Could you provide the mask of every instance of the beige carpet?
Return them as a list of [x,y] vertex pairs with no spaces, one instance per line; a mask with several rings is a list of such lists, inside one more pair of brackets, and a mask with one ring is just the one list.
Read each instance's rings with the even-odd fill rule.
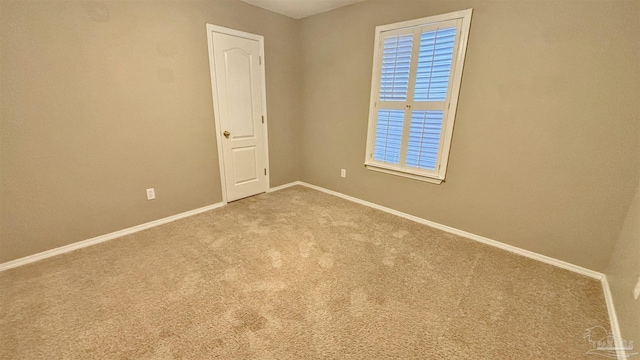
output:
[[609,327],[601,286],[597,281],[300,186],[231,203],[225,207],[40,262],[0,273],[0,359],[407,359],[584,359],[591,346],[583,337],[586,329],[598,325]]

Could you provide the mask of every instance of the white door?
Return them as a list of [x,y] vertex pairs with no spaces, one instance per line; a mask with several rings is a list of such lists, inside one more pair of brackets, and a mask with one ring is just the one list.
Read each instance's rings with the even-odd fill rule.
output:
[[218,149],[223,154],[219,155],[223,190],[226,195],[225,201],[233,201],[267,191],[268,187],[267,169],[268,165],[267,156],[264,90],[264,75],[262,59],[263,42],[262,37],[233,30],[207,25],[211,60],[212,82],[217,131]]

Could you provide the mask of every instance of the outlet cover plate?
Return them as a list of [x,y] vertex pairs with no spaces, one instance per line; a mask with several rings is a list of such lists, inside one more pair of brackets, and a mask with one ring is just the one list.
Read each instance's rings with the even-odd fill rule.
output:
[[147,200],[151,200],[155,199],[155,192],[154,188],[148,188],[150,189],[146,189],[147,199]]

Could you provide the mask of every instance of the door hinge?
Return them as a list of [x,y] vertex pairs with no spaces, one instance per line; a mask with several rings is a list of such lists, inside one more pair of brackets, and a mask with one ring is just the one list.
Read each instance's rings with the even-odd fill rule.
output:
[[259,65],[262,65],[262,56],[259,56]]
[[260,117],[262,118],[262,122],[264,125],[264,116]]
[[267,175],[267,170],[265,167],[264,171],[264,175]]

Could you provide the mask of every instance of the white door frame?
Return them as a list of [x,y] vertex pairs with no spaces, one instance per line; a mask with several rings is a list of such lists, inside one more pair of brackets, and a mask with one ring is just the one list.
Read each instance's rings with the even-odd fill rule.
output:
[[218,92],[216,86],[215,64],[213,48],[213,32],[259,41],[261,64],[260,69],[260,76],[262,99],[262,111],[264,118],[264,124],[263,129],[265,165],[267,172],[265,193],[270,189],[269,148],[268,143],[266,93],[265,68],[264,51],[264,38],[263,36],[232,29],[206,23],[208,45],[209,59],[215,124],[219,166],[220,170],[222,197],[223,203],[227,204],[227,194],[222,142],[222,131],[220,123],[220,117]]

